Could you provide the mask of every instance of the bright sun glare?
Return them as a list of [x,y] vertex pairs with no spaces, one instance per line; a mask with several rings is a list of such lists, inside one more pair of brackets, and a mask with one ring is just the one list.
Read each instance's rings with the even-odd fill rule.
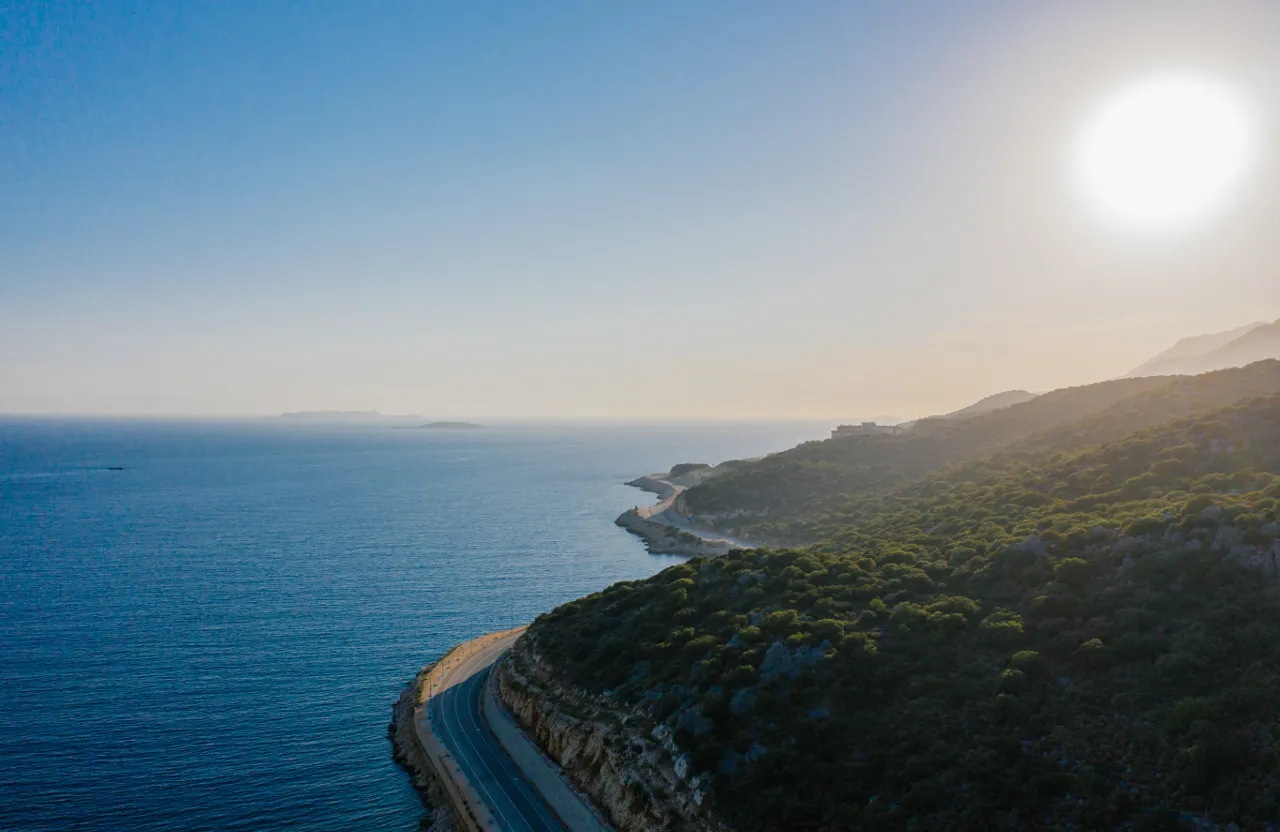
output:
[[1133,230],[1151,232],[1175,230],[1204,217],[1221,206],[1237,187],[1253,158],[1254,128],[1244,101],[1230,89],[1204,79],[1181,75],[1156,77],[1129,86],[1102,103],[1089,118],[1079,139],[1074,169],[1085,195],[1105,219]]

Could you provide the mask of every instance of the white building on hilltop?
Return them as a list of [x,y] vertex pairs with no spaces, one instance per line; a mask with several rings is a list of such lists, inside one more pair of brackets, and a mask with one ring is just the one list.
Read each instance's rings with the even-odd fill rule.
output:
[[861,423],[857,425],[840,425],[832,431],[831,438],[836,439],[852,436],[871,435],[897,435],[905,432],[906,427],[899,425],[878,425],[875,421]]

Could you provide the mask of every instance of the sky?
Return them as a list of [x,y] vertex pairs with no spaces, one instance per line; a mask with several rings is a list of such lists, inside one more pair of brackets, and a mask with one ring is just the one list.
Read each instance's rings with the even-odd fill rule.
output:
[[[876,2],[413,3],[409,2],[37,2],[0,5],[0,413],[264,415],[286,411],[347,409],[473,418],[911,418],[955,409],[993,392],[1085,384],[1121,375],[1182,337],[1278,317],[1275,217],[1280,215],[1276,115],[1280,110],[1280,4],[1269,2]],[[1107,225],[1083,201],[1069,174],[1072,146],[1091,108],[1131,80],[1162,71],[1199,72],[1235,89],[1256,113],[1262,151],[1237,194],[1216,215],[1179,235],[1152,238]]]

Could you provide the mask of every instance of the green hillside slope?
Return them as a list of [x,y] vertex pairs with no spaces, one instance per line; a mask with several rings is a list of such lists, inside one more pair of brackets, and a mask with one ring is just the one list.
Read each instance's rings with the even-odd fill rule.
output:
[[1153,377],[1119,380],[1049,392],[1033,400],[962,421],[925,419],[907,434],[896,436],[864,436],[807,443],[789,451],[774,454],[689,490],[682,496],[681,505],[703,525],[729,529],[740,536],[776,543],[812,542],[828,534],[832,525],[846,522],[850,513],[862,513],[869,497],[895,490],[938,470],[999,450],[1020,446],[1033,452],[1079,448],[1113,439],[1134,430],[1252,396],[1280,392],[1280,361],[1263,361],[1246,367],[1191,377]]
[[580,688],[608,695],[600,701],[639,709],[670,728],[695,770],[710,779],[714,811],[738,829],[928,829],[1178,829],[1198,814],[1255,830],[1280,820],[1280,594],[1276,581],[1280,536],[1280,394],[1149,427],[1083,450],[1020,450],[958,465],[877,502],[877,511],[840,529],[821,548],[747,552],[675,566],[648,580],[622,583],[539,617],[527,635],[542,656]]

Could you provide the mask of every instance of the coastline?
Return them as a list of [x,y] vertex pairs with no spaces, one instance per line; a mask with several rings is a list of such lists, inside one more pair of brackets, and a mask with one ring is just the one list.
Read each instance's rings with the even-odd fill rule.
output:
[[707,540],[690,531],[685,531],[642,515],[643,508],[628,509],[615,520],[615,524],[643,539],[648,553],[656,555],[708,556],[720,556],[740,547],[725,543],[718,543]]
[[[454,646],[438,659],[420,669],[395,702],[387,734],[393,746],[393,759],[408,773],[426,811],[418,827],[427,832],[458,832],[492,824],[488,812],[459,771],[462,782],[448,782],[453,772],[442,771],[433,755],[449,755],[424,715],[429,691],[453,655],[501,634],[492,634]],[[625,484],[656,495],[659,502],[649,506],[637,506],[622,513],[614,522],[643,539],[650,554],[670,554],[690,556],[719,556],[740,548],[755,548],[755,544],[694,527],[674,507],[684,486],[668,473],[641,476]],[[570,825],[574,828],[608,829],[591,801],[578,794],[576,799],[555,802],[568,804],[583,800],[587,813]],[[485,687],[488,708],[481,706],[487,720],[493,722],[499,715],[491,712],[501,699],[496,678],[491,678]],[[532,754],[512,753],[513,739],[498,737],[507,754],[516,758],[543,756],[546,752],[526,736]],[[525,775],[539,767],[521,759]],[[534,773],[535,780],[551,780],[550,775]],[[466,815],[459,815],[458,805]]]
[[558,793],[538,771],[531,779],[522,762],[528,763],[529,752],[502,725],[497,712],[485,707],[483,692],[490,666],[501,658],[524,630],[524,626],[486,634],[460,643],[419,672],[399,696],[391,729],[395,757],[410,773],[428,811],[419,828],[439,832],[489,832],[503,828],[562,829],[562,818],[571,821],[569,828],[575,832],[602,832],[603,827],[580,821],[591,811],[575,805],[562,785]]
[[456,832],[461,828],[449,800],[448,795],[419,740],[415,728],[415,715],[425,680],[438,664],[438,660],[423,667],[404,688],[393,706],[393,718],[388,727],[388,736],[393,746],[393,758],[409,775],[412,784],[419,795],[426,813],[419,823],[420,832]]
[[650,554],[662,554],[716,557],[737,549],[758,548],[759,544],[693,526],[677,509],[676,502],[685,487],[669,474],[655,473],[639,477],[625,484],[659,496],[659,502],[649,506],[638,506],[623,512],[614,522],[641,538]]

